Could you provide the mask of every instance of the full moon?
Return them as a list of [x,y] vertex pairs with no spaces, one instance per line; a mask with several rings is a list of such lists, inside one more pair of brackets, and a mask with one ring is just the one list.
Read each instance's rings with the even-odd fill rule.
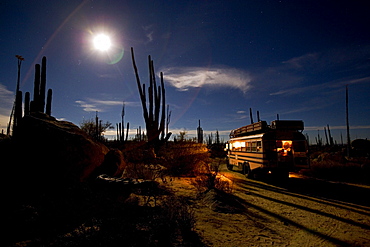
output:
[[101,51],[107,51],[111,46],[111,41],[109,37],[107,35],[103,34],[98,34],[100,35],[95,36],[94,41],[93,39],[94,47],[97,49]]

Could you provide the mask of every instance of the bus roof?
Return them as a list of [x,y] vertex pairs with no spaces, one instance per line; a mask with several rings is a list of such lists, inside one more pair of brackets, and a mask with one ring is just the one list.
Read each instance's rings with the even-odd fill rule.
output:
[[272,121],[270,125],[267,125],[266,121],[261,121],[248,125],[235,129],[230,132],[230,138],[234,138],[241,137],[250,136],[262,133],[265,133],[269,131],[273,131],[277,130],[282,131],[292,131],[294,132],[303,131],[304,127],[304,124],[302,120],[274,120],[276,121]]
[[230,141],[235,140],[239,140],[252,139],[259,138],[263,137],[265,133],[261,133],[261,134],[250,135],[239,137],[231,138]]

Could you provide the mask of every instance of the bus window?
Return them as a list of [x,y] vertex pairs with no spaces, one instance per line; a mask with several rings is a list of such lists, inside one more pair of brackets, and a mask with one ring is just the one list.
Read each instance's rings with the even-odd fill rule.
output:
[[257,152],[262,152],[262,142],[261,141],[257,141]]
[[257,143],[258,142],[255,141],[251,142],[251,150],[252,152],[256,152],[257,150]]
[[292,141],[288,141],[282,140],[284,141],[277,141],[277,152],[279,152],[281,156],[287,156],[292,150]]
[[246,142],[241,142],[241,151],[246,151]]
[[225,145],[224,151],[228,151],[230,149],[229,146],[231,144],[227,143]]
[[235,151],[241,151],[243,147],[244,149],[245,147],[245,142],[241,142],[237,141],[235,142],[233,142],[232,146],[232,150]]

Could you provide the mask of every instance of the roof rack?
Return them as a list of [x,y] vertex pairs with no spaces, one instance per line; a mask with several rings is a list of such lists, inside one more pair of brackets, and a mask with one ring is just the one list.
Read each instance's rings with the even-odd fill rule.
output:
[[260,121],[255,123],[241,127],[237,129],[232,130],[230,134],[230,137],[235,137],[247,135],[258,132],[261,132],[268,128],[267,122],[265,121]]
[[303,131],[304,129],[304,124],[302,120],[276,120],[271,122],[271,125],[267,125],[267,121],[261,121],[248,125],[232,130],[230,134],[230,138],[240,137],[243,136],[265,132],[272,130],[289,131]]

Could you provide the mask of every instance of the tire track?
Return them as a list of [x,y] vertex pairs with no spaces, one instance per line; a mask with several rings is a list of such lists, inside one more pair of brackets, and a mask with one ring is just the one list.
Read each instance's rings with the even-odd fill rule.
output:
[[[236,194],[242,199],[247,208],[255,210],[276,220],[273,225],[277,229],[284,230],[277,224],[281,223],[289,227],[291,232],[289,241],[285,245],[300,246],[352,246],[359,243],[362,245],[365,243],[370,244],[370,237],[365,236],[370,233],[370,216],[367,206],[360,205],[356,208],[356,204],[315,196],[314,190],[312,194],[300,193],[297,189],[292,192],[288,189],[258,181],[250,180],[243,177],[240,174],[226,171],[223,175],[234,182]],[[268,238],[256,235],[254,240],[266,243]],[[287,236],[286,232],[280,234]],[[360,242],[360,236],[364,236]]]

